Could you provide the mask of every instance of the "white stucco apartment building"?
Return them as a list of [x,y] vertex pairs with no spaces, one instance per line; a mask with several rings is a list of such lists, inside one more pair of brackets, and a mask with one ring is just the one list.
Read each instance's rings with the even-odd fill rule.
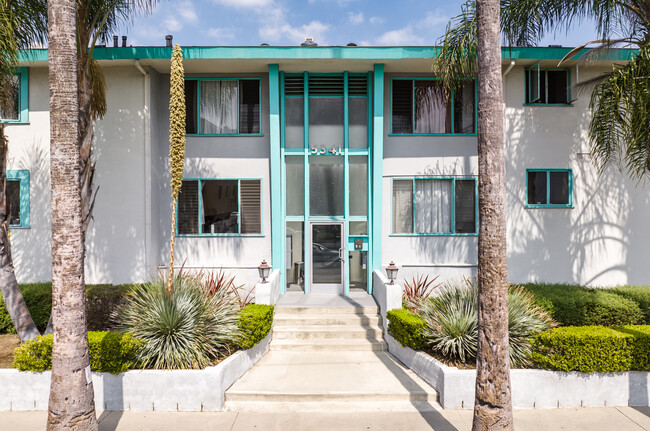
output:
[[[176,260],[187,268],[225,269],[249,285],[257,280],[256,268],[264,258],[281,272],[284,290],[346,293],[351,289],[371,289],[371,273],[393,261],[401,267],[400,279],[418,273],[440,275],[440,280],[475,274],[477,261],[477,155],[475,81],[471,80],[449,99],[430,72],[436,47],[283,47],[184,47],[188,115],[185,179],[179,202]],[[634,182],[613,166],[599,175],[588,154],[589,94],[576,94],[573,85],[607,71],[632,57],[631,50],[614,50],[604,59],[580,63],[574,59],[556,66],[570,48],[503,48],[509,279],[514,282],[538,281],[579,283],[591,285],[648,284],[650,277],[648,261],[650,186]],[[167,263],[171,220],[168,153],[170,47],[96,48],[95,55],[106,74],[108,113],[95,127],[96,185],[100,188],[87,238],[86,280],[91,283],[144,281]],[[12,242],[16,272],[20,283],[51,279],[48,89],[47,50],[23,53],[18,78],[19,110],[6,114],[12,206]]]

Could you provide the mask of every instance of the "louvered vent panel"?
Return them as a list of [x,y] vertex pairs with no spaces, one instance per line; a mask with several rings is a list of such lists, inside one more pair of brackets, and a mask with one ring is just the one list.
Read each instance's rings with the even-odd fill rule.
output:
[[240,204],[241,218],[241,234],[261,234],[261,189],[259,180],[240,180],[240,196],[241,200]]
[[344,81],[342,76],[317,76],[309,78],[309,96],[343,96]]
[[304,95],[304,76],[285,76],[285,95]]
[[368,89],[368,83],[367,76],[349,76],[348,81],[348,91],[350,96],[366,96]]
[[199,210],[198,187],[198,181],[194,180],[184,181],[183,180],[178,199],[178,218],[177,222],[178,228],[178,234],[199,234],[198,216]]

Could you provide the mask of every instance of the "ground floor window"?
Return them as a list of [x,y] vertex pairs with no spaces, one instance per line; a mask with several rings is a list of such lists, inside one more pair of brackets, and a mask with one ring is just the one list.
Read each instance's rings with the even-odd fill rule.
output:
[[187,179],[183,181],[178,200],[177,229],[178,235],[246,235],[262,233],[261,214],[261,179]]
[[477,234],[477,183],[476,178],[456,177],[449,178],[395,178],[392,182],[392,234],[440,235],[451,234]]
[[569,169],[528,169],[526,172],[526,207],[531,208],[570,208],[573,206],[572,197],[572,171]]
[[29,174],[29,170],[8,170],[6,175],[7,183],[6,195],[7,197],[7,211],[10,228],[30,228],[29,216],[30,210],[30,195]]

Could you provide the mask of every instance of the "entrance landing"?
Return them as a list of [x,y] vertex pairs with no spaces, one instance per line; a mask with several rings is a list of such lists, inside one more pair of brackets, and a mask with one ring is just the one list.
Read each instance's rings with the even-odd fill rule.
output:
[[277,308],[288,307],[342,307],[340,308],[353,307],[363,308],[372,307],[378,307],[372,295],[362,291],[353,291],[346,295],[316,294],[305,294],[301,292],[287,292],[281,296],[276,306]]

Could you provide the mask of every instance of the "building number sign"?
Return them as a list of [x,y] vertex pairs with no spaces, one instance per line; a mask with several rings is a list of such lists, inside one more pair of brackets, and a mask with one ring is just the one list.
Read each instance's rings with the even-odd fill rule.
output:
[[338,148],[335,147],[327,149],[325,148],[310,148],[310,154],[313,155],[341,155],[344,153],[343,152],[342,148],[338,147]]

